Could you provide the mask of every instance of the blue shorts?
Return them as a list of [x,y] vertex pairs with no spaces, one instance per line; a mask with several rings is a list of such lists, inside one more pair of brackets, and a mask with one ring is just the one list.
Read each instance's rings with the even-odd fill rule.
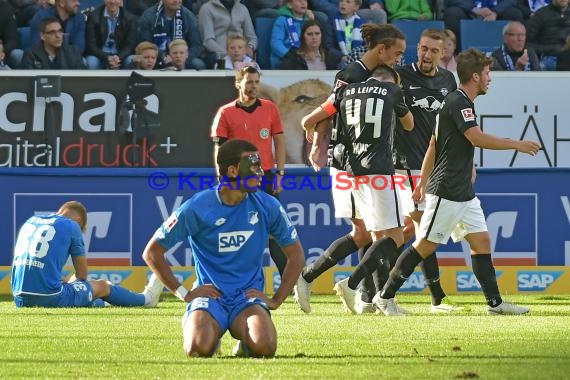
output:
[[223,299],[216,299],[205,297],[198,297],[188,303],[186,311],[182,319],[182,326],[184,327],[186,320],[191,313],[196,310],[205,310],[214,318],[219,325],[221,330],[221,335],[223,335],[229,328],[238,315],[246,308],[255,305],[259,305],[269,312],[269,308],[265,302],[258,298],[247,298],[243,293],[236,297],[230,300],[222,298]]
[[92,306],[93,300],[93,294],[92,285],[87,281],[77,280],[71,283],[63,283],[61,292],[57,294],[44,296],[36,295],[22,294],[14,297],[14,300],[16,307],[30,307],[34,306],[43,307],[88,307]]

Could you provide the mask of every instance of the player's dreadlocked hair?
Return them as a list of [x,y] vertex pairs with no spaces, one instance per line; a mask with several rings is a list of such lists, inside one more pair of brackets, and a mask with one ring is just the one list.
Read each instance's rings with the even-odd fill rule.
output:
[[491,66],[493,59],[484,55],[483,53],[476,49],[472,48],[467,50],[460,53],[457,58],[457,74],[461,83],[468,83],[474,73],[481,74],[486,66]]
[[226,142],[220,146],[216,160],[219,167],[219,176],[226,176],[229,166],[233,165],[237,165],[240,161],[243,152],[257,152],[258,148],[253,144],[247,141],[243,140],[236,139],[234,140],[230,140]]
[[405,36],[399,29],[394,26],[390,24],[381,24],[381,25],[369,23],[363,25],[361,29],[361,36],[369,51],[379,44],[384,44],[388,48],[395,44],[396,40],[405,40]]

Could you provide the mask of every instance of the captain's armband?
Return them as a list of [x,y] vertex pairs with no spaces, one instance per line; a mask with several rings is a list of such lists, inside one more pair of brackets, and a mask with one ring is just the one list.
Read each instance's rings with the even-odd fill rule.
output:
[[333,102],[329,99],[327,99],[327,100],[320,105],[320,106],[326,114],[330,117],[336,114],[337,112],[337,110]]

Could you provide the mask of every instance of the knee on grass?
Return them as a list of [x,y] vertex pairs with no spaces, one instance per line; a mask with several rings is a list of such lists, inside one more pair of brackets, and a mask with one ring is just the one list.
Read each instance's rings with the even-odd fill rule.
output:
[[195,342],[191,342],[184,345],[184,349],[185,353],[188,358],[199,357],[211,357],[214,355],[216,346],[215,345],[200,345]]
[[277,346],[276,341],[272,339],[272,340],[260,342],[252,342],[250,341],[246,342],[246,347],[247,345],[249,351],[250,357],[263,358],[270,358],[275,356]]

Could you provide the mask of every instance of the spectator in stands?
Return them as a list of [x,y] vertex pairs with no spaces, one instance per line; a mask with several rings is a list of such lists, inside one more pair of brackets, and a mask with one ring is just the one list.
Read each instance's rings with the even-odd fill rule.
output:
[[324,48],[322,44],[322,31],[319,22],[315,20],[309,20],[303,24],[301,32],[301,44],[299,49],[292,48],[283,58],[280,68],[286,70],[338,70],[341,59],[341,54],[333,51],[329,53]]
[[[323,33],[323,44],[327,51],[332,49],[337,50],[336,43],[332,27],[334,16],[338,11],[338,0],[307,0],[307,6],[313,13],[315,19],[320,23]],[[257,17],[276,18],[280,16],[280,9],[266,9],[259,11]],[[332,12],[325,10],[321,10],[318,6],[319,2],[325,3],[327,7],[332,8]],[[287,0],[281,0],[281,4],[287,3]],[[333,1],[335,3],[329,3],[329,1]],[[384,24],[386,19],[384,18]],[[381,0],[374,0],[379,1]]]
[[40,36],[41,42],[33,46],[25,51],[20,67],[22,69],[35,69],[52,70],[75,69],[86,69],[83,59],[81,55],[74,46],[65,43],[63,27],[58,19],[54,17],[43,19],[40,25]]
[[457,47],[461,47],[460,24],[461,19],[481,19],[487,21],[494,21],[498,19],[503,20],[524,21],[523,13],[517,4],[517,0],[504,0],[500,1],[494,0],[445,0],[444,22],[446,27],[454,32],[457,38]]
[[231,33],[236,33],[245,36],[247,40],[247,54],[252,58],[257,47],[257,38],[249,12],[245,5],[241,4],[239,0],[210,0],[200,8],[198,18],[199,28],[205,50],[205,60],[208,68],[213,68],[216,63],[217,54],[225,54],[227,47],[227,36]]
[[247,7],[253,21],[258,16],[262,17],[272,13],[266,10],[277,10],[282,2],[279,0],[242,0],[243,4]]
[[167,70],[180,71],[185,70],[189,54],[188,53],[188,46],[185,41],[181,39],[177,39],[170,42],[168,48],[169,53],[168,54],[170,58],[170,62],[168,66],[163,69]]
[[135,56],[133,62],[134,68],[144,70],[151,70],[155,69],[157,63],[158,55],[158,48],[153,42],[143,41],[138,44],[135,49]]
[[81,55],[85,52],[86,46],[86,20],[84,15],[79,12],[80,0],[55,0],[54,5],[40,10],[35,14],[31,21],[31,35],[32,43],[35,44],[40,41],[40,25],[43,20],[49,17],[53,17],[58,18],[64,30],[64,39],[66,43],[73,46]]
[[12,68],[5,63],[5,58],[4,47],[2,42],[0,39],[0,70],[9,70]]
[[517,21],[511,21],[503,29],[503,45],[491,54],[494,61],[491,67],[492,70],[513,71],[540,71],[540,67],[538,57],[533,49],[526,47],[526,29],[524,25]]
[[[0,41],[3,45],[3,56],[8,57],[5,64],[16,68],[22,59],[23,51],[19,47],[20,41],[15,18],[12,6],[7,2],[0,2]],[[5,61],[3,57],[1,61]]]
[[[346,62],[350,53],[353,48],[357,48],[363,45],[361,33],[361,27],[364,22],[357,13],[358,10],[363,0],[339,0],[338,11],[335,15],[333,21],[333,27],[335,31],[335,35],[338,46],[342,55],[342,61]],[[330,69],[338,69],[337,65]]]
[[556,71],[570,71],[570,37],[568,37],[565,45],[561,51],[558,55]]
[[[357,13],[365,22],[370,22],[376,24],[383,24],[387,23],[387,16],[384,8],[384,4],[383,0],[363,0]],[[309,3],[311,9],[325,13],[331,21],[333,20],[335,15],[338,11],[339,0],[311,0]]]
[[439,66],[451,71],[456,71],[457,64],[456,59],[455,52],[457,45],[457,40],[455,35],[450,29],[445,29],[443,33],[444,33],[444,45],[443,54]]
[[529,18],[527,33],[528,46],[534,48],[539,56],[542,70],[556,70],[556,66],[557,56],[565,45],[567,39],[570,35],[570,15],[569,0],[552,0],[551,4],[541,8]]
[[301,29],[303,22],[314,19],[314,15],[307,5],[307,0],[287,0],[286,4],[279,9],[279,15],[273,25],[270,43],[271,52],[270,59],[272,69],[278,69],[284,56],[288,53],[291,48],[299,49],[301,42]]
[[168,44],[175,39],[184,39],[189,47],[189,58],[187,62],[187,69],[205,69],[206,65],[200,57],[202,46],[202,42],[199,31],[197,18],[190,10],[182,5],[180,0],[161,0],[158,4],[153,6],[145,11],[138,21],[138,41],[146,41],[153,42],[159,47],[159,68],[164,68],[171,62],[168,53]]
[[523,11],[524,19],[527,20],[539,9],[551,3],[551,0],[518,0],[518,4],[519,8]]
[[417,20],[415,21],[429,20],[433,20],[433,12],[427,0],[384,0],[385,4],[385,9],[388,15],[389,22],[396,20]]
[[124,7],[132,14],[137,18],[141,16],[146,10],[158,3],[158,0],[126,0]]
[[87,55],[86,60],[88,69],[117,69],[129,67],[132,63],[134,49],[136,45],[136,22],[134,17],[121,6],[122,0],[104,0],[104,5],[97,8],[88,15],[86,37],[87,35]]
[[[238,70],[245,66],[252,66],[259,70],[259,65],[251,57],[246,54],[247,42],[246,38],[244,36],[237,34],[232,34],[227,37],[227,52],[224,58],[224,69]],[[218,63],[216,63],[216,69],[221,69],[218,67]]]
[[9,0],[8,2],[12,4],[16,18],[16,22],[18,27],[22,27],[29,26],[30,21],[33,17],[40,9],[48,7],[50,3],[50,0]]

